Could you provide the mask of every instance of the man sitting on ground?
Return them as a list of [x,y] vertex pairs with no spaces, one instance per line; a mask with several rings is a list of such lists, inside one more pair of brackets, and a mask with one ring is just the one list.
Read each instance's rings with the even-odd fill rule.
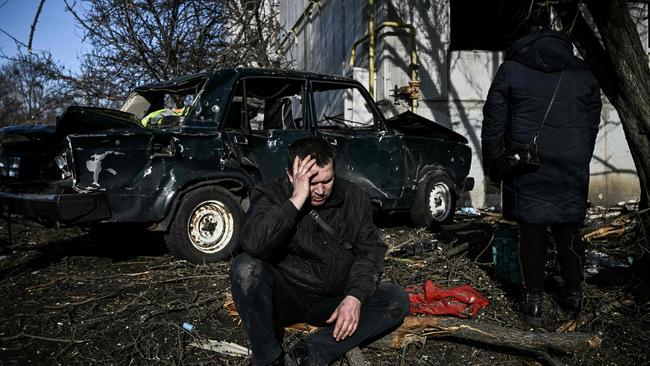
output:
[[[354,184],[335,177],[334,171],[336,152],[324,139],[311,137],[293,142],[288,151],[287,177],[277,181],[258,185],[251,194],[251,206],[241,233],[241,246],[244,252],[234,259],[230,272],[233,299],[248,335],[255,365],[310,365],[326,365],[340,357],[354,347],[382,336],[399,326],[408,312],[409,306],[408,296],[402,287],[388,283],[380,283],[386,246],[380,238],[372,219],[372,207],[369,199],[363,191]],[[285,356],[277,326],[287,325],[303,321],[322,328],[299,341]]]

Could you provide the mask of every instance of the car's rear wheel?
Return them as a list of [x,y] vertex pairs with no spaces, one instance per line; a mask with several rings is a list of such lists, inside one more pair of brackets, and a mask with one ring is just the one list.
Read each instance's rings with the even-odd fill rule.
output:
[[434,229],[452,221],[455,211],[457,199],[453,182],[449,175],[443,171],[439,170],[433,172],[423,181],[417,186],[414,203],[411,209],[411,218],[416,226]]
[[240,206],[234,196],[226,190],[220,187],[202,187],[189,192],[184,196],[168,232],[165,236],[165,240],[170,252],[179,257],[198,264],[218,261],[230,258],[236,251],[239,239],[239,233],[243,220],[243,214]]

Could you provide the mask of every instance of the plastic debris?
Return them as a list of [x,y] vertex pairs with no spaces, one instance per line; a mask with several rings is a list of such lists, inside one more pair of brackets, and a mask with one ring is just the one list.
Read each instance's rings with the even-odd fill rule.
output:
[[461,214],[469,215],[474,216],[480,216],[480,214],[479,210],[473,207],[461,207],[459,210]]
[[206,339],[208,340],[198,340],[188,343],[189,346],[203,349],[216,352],[224,355],[238,357],[248,357],[250,354],[250,350],[247,348],[232,342],[220,341],[212,340]]
[[182,328],[189,332],[192,332],[194,329],[195,328],[194,325],[188,322],[184,322],[182,325]]
[[192,342],[188,343],[188,346],[194,347],[216,352],[224,355],[238,357],[247,357],[251,353],[249,349],[232,342],[211,340],[202,336],[196,331],[196,327],[192,324],[188,322],[184,322],[181,327],[187,332],[191,334],[194,339]]

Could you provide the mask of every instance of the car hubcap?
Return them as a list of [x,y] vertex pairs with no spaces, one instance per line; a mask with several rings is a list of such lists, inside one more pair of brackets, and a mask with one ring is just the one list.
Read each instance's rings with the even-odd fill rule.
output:
[[446,184],[442,183],[436,183],[432,189],[429,196],[429,208],[431,213],[433,217],[436,221],[443,221],[447,217],[449,213],[450,207],[451,194],[449,189]]
[[203,202],[194,209],[189,219],[188,226],[188,234],[193,246],[202,252],[207,253],[214,253],[223,249],[230,241],[234,233],[234,219],[232,213],[222,202],[212,200]]

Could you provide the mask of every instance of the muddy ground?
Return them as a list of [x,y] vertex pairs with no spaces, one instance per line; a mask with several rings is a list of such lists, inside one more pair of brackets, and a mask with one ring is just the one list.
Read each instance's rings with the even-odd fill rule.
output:
[[[83,229],[46,229],[0,222],[0,365],[35,365],[249,365],[250,360],[190,346],[195,334],[206,338],[248,346],[243,327],[223,308],[229,288],[227,274],[229,263],[194,265],[171,257],[157,235],[119,232],[98,237]],[[578,331],[601,336],[601,348],[566,354],[552,354],[545,360],[534,354],[447,337],[427,338],[425,344],[413,344],[402,349],[363,349],[366,365],[509,365],[558,363],[572,365],[637,365],[650,363],[646,344],[650,336],[650,305],[635,303],[632,291],[642,278],[638,263],[643,250],[632,220],[614,235],[593,239],[587,243],[590,256],[585,308],[580,318]],[[396,217],[380,220],[380,232],[392,251],[386,258],[386,277],[404,286],[418,285],[428,278],[443,286],[470,285],[482,292],[491,302],[474,320],[517,329],[527,329],[511,308],[515,295],[496,279],[489,245],[494,233],[493,219],[482,215],[461,218],[450,229],[437,233],[411,228],[403,218]],[[552,254],[548,264],[547,291],[551,294],[544,304],[545,330],[539,329],[535,332],[552,331],[570,319],[558,307],[553,298],[559,287]],[[585,232],[607,224],[621,213],[606,210],[591,215],[592,220]],[[468,250],[452,256],[447,250],[468,242]],[[291,331],[285,338],[288,345],[304,335]],[[184,321],[195,325],[195,333],[190,334],[181,328]]]

